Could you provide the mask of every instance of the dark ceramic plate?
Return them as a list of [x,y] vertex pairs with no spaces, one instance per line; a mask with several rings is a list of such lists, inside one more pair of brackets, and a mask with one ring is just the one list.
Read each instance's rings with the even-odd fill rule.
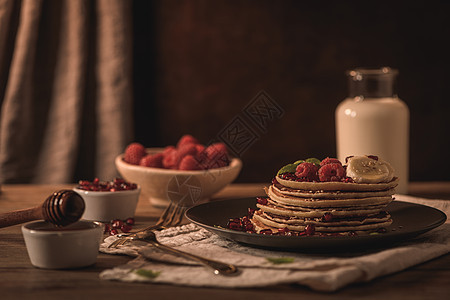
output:
[[274,249],[302,251],[313,250],[331,251],[342,250],[346,251],[369,247],[382,247],[397,242],[417,236],[441,225],[446,221],[446,215],[441,211],[434,208],[422,205],[398,201],[394,201],[388,205],[387,209],[392,216],[393,222],[387,229],[387,233],[372,235],[327,237],[311,236],[280,236],[264,235],[247,233],[225,229],[228,219],[245,216],[249,207],[256,208],[256,198],[248,198],[225,200],[205,203],[191,208],[186,212],[186,217],[192,222],[222,237],[244,244],[251,246]]

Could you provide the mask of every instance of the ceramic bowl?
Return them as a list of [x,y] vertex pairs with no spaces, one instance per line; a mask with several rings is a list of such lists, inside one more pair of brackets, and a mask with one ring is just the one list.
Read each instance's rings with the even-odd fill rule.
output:
[[100,243],[102,239],[103,231],[103,224],[83,220],[64,227],[57,227],[49,222],[40,221],[28,223],[22,226],[22,231],[29,257],[33,266],[40,268],[51,269],[68,269],[85,267],[92,265],[96,262]]
[[76,192],[85,200],[85,210],[81,219],[104,222],[109,222],[116,219],[125,220],[134,217],[137,204],[139,199],[140,189],[139,185],[137,189],[110,192],[112,191],[88,191],[77,188],[72,189]]
[[[188,206],[205,201],[236,179],[242,167],[242,163],[240,159],[236,158],[232,158],[230,164],[225,167],[206,170],[190,171],[175,170],[169,169],[147,167],[126,163],[123,159],[123,153],[115,158],[115,164],[118,171],[125,180],[137,183],[141,186],[143,196],[148,198],[153,205],[161,207],[168,206],[171,201],[182,202]],[[157,153],[164,150],[160,148],[149,148],[146,153]]]

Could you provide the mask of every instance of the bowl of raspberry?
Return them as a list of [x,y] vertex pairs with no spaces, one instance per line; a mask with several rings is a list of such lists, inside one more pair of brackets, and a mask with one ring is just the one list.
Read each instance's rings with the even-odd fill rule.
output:
[[208,145],[204,145],[191,135],[183,135],[176,145],[159,148],[146,148],[140,143],[132,143],[127,146],[123,154],[118,155],[115,160],[116,168],[123,178],[129,181],[135,182],[141,186],[143,196],[148,198],[153,205],[160,207],[166,207],[172,202],[185,206],[191,206],[205,201],[236,179],[242,167],[242,161],[238,158],[231,158],[224,143],[215,143]]
[[138,184],[129,182],[121,178],[116,178],[111,181],[100,181],[97,177],[92,181],[84,180],[80,180],[77,186],[73,190],[79,194],[83,199],[85,203],[85,210],[82,216],[82,219],[94,221],[107,222],[117,219],[123,220],[134,217],[136,208],[139,199],[141,187]]

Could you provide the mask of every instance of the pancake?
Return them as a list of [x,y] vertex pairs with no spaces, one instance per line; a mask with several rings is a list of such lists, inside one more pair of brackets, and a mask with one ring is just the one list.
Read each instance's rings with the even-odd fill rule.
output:
[[294,197],[289,195],[285,195],[274,190],[272,185],[267,189],[266,187],[266,192],[270,199],[277,202],[282,204],[312,208],[337,207],[346,207],[376,205],[385,205],[389,204],[393,200],[392,196],[376,197],[357,198],[351,199],[334,199],[312,198],[308,198]]
[[399,181],[398,177],[393,178],[393,180],[389,182],[385,183],[358,183],[336,182],[317,182],[299,181],[287,180],[283,179],[279,176],[277,176],[276,179],[281,185],[297,190],[306,191],[367,191],[381,191],[386,190],[397,187]]
[[282,185],[278,183],[271,187],[276,191],[284,195],[289,195],[297,197],[310,198],[318,198],[339,199],[358,198],[362,198],[378,196],[390,196],[396,193],[394,188],[389,188],[385,190],[373,191],[326,191],[308,191],[291,188]]
[[288,171],[276,176],[271,185],[265,188],[267,198],[258,199],[257,208],[250,220],[254,232],[266,234],[313,235],[351,235],[355,233],[362,234],[384,231],[392,222],[390,214],[386,212],[386,206],[394,200],[395,188],[400,180],[394,174],[390,164],[374,156],[354,156],[348,159],[348,164],[344,167],[337,159],[329,158],[313,163],[305,161],[298,164],[294,172],[282,168],[281,170]]
[[[374,231],[380,228],[384,228],[390,225],[392,222],[389,215],[388,220],[384,220],[380,222],[373,223],[369,223],[357,225],[345,225],[345,223],[341,223],[337,225],[330,226],[326,226],[323,224],[315,226],[315,233],[337,233],[348,234],[352,232],[356,232],[363,233],[370,231]],[[265,218],[259,211],[254,214],[252,221],[256,232],[258,233],[262,230],[266,229],[270,229],[274,233],[278,232],[278,229],[282,229],[286,228],[292,231],[296,231],[301,232],[305,230],[307,224],[291,224],[283,223]]]
[[385,208],[385,206],[375,206],[359,207],[355,207],[351,209],[345,208],[336,208],[314,209],[307,209],[295,207],[283,207],[273,204],[273,202],[269,200],[269,204],[265,205],[257,204],[257,206],[261,211],[276,214],[281,216],[292,217],[315,218],[322,218],[325,214],[329,214],[334,217],[366,216],[367,215],[376,214],[382,212]]

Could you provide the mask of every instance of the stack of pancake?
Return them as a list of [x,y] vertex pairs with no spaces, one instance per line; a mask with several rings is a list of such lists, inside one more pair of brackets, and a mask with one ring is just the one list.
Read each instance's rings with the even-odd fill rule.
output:
[[392,200],[399,179],[395,177],[388,182],[374,183],[339,182],[299,182],[294,180],[284,179],[279,174],[266,191],[268,198],[259,200],[257,205],[258,209],[253,215],[252,222],[257,233],[270,230],[274,233],[285,231],[304,233],[319,235],[344,235],[361,234],[381,231],[392,223],[391,216],[386,211],[386,207]]

